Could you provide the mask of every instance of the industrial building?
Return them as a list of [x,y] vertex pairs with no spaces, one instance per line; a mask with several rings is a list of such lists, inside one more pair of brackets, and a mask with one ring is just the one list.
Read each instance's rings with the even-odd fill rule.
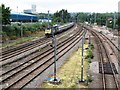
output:
[[37,22],[38,20],[38,16],[36,15],[29,14],[21,13],[11,12],[10,21],[13,22],[22,22],[20,21],[25,22]]

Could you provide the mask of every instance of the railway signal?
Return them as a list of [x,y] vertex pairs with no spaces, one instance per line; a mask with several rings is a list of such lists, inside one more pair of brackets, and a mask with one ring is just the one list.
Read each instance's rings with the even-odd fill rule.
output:
[[56,26],[52,28],[52,41],[53,45],[50,46],[54,48],[54,77],[49,79],[50,82],[54,84],[56,84],[60,83],[60,79],[56,77],[56,38],[54,32],[57,28],[57,26]]
[[54,77],[53,82],[55,83],[59,83],[60,81],[60,79],[56,78],[56,38],[54,34],[54,30],[58,29],[56,28],[58,27],[53,27],[52,30],[52,34],[54,47]]
[[57,81],[56,76],[56,38],[53,32],[53,36],[52,34],[53,38],[54,50],[54,81]]

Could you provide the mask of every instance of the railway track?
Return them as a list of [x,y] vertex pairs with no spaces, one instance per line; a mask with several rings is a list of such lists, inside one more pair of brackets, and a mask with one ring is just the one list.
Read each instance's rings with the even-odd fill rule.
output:
[[90,31],[95,38],[96,43],[98,47],[99,55],[100,62],[99,65],[100,66],[102,67],[99,69],[101,74],[102,74],[102,78],[103,88],[104,90],[108,88],[113,88],[118,89],[119,87],[119,83],[118,82],[119,80],[117,78],[115,69],[111,59],[111,57],[107,49],[108,49],[106,45],[109,45],[108,41],[107,43],[106,41],[107,44],[105,44],[105,42],[102,42],[106,40],[105,37],[104,37],[100,35],[96,32],[92,30],[91,31],[90,28],[86,28],[89,29]]
[[[46,39],[48,38],[42,40],[41,38],[41,41],[38,42],[37,40],[36,42],[34,41],[35,42],[31,44],[30,42],[30,46],[28,42],[27,46],[28,44],[28,48],[25,44],[26,47],[23,46],[25,45],[18,47],[18,50],[17,48],[13,49],[12,50],[15,50],[13,52],[6,54],[4,55],[6,56],[3,55],[1,60],[0,61],[1,62],[0,65],[1,66],[6,65],[6,64],[9,60],[9,64],[14,61],[16,62],[17,61],[20,59],[27,57],[27,56],[32,54],[36,52],[41,48],[44,48],[48,46],[51,42],[50,43],[51,39],[50,41],[51,38]],[[57,38],[58,40],[62,39],[62,37],[60,33],[58,36],[57,34]],[[65,31],[63,35],[66,34],[66,33],[69,34],[72,32],[68,33],[67,32],[69,31],[66,31],[66,32]],[[76,25],[72,28],[70,29],[75,29]],[[10,51],[8,50],[9,53],[11,50],[12,49],[10,49]],[[63,37],[65,37],[64,35]]]
[[[20,65],[24,65],[26,63],[31,62],[29,61],[33,62],[33,60],[31,59],[37,58],[39,56],[44,55],[42,54],[46,53],[52,49],[52,46],[51,48],[49,44],[46,48],[40,49],[39,49],[31,54],[30,54],[27,56],[23,58],[19,59],[16,61],[12,61],[12,60],[7,62],[4,64],[2,64],[3,72],[3,73],[9,71],[11,70],[9,69],[13,70],[17,67],[16,66]],[[67,36],[66,38],[60,41],[59,43],[63,43],[64,41],[64,43],[68,41],[68,39],[67,38],[71,39],[69,38],[71,37],[69,37]],[[79,30],[74,30],[75,32],[72,33],[73,35],[76,31],[77,31]],[[70,33],[70,36],[72,35]],[[12,68],[9,68],[10,67]],[[1,74],[0,73],[0,75],[1,75]]]
[[101,33],[99,34],[103,35],[104,39],[105,37],[107,41],[108,40],[117,50],[118,51],[120,52],[120,49],[115,45],[116,44],[112,42],[108,37]]
[[22,45],[18,47],[11,49],[7,51],[3,51],[2,54],[2,59],[1,57],[0,61],[4,61],[8,59],[21,54],[34,48],[46,43],[50,41],[50,37],[49,39],[45,37],[43,38],[42,38],[36,41],[28,43],[24,45]]
[[119,67],[120,66],[120,62],[119,57],[120,50],[108,37],[101,33],[100,32],[101,37],[105,39],[104,40],[108,43],[108,45],[112,51],[111,54],[114,54],[116,56],[118,63]]
[[[23,65],[29,62],[32,62],[34,58],[34,59],[40,56],[41,56],[48,53],[50,53],[53,52],[53,48],[52,47],[49,47],[49,48],[45,48],[45,50],[42,50],[43,52],[42,52],[38,50],[31,55],[30,55],[28,57],[21,59],[19,61],[15,62],[13,61],[13,62],[11,62],[11,64],[8,62],[8,63],[6,63],[7,64],[2,66],[3,67],[3,73],[2,73],[2,76],[4,73],[6,73],[6,72],[10,72],[11,70],[14,70],[17,67],[21,65]],[[63,45],[68,42],[69,40],[72,40],[74,38],[74,35],[62,41],[59,43],[58,47]],[[7,70],[4,70],[4,68],[8,67]],[[13,63],[17,63],[14,65]],[[77,33],[75,33],[75,36]],[[11,68],[9,68],[10,66]],[[20,61],[20,63],[19,62]],[[50,52],[49,52],[50,51]],[[9,64],[9,65],[8,65]],[[19,64],[19,65],[18,64]],[[8,66],[7,66],[8,65]]]
[[[26,51],[28,51],[34,48],[46,43],[50,41],[51,39],[52,38],[48,38],[44,37],[38,40],[34,41],[21,45],[17,47],[14,47],[10,49],[3,49],[1,54],[2,56],[0,60],[0,61],[4,61],[10,58],[18,55]],[[76,24],[75,26],[71,28],[71,29],[75,28]],[[61,34],[58,35],[58,36],[59,37]],[[67,32],[67,31],[66,30],[66,32]]]
[[[28,64],[28,61],[25,65],[25,62],[23,65],[19,66],[18,66],[15,68],[3,73],[0,77],[3,77],[3,80],[1,80],[1,83],[4,88],[5,86],[5,89],[13,88],[17,87],[15,88],[22,88],[24,87],[29,83],[35,78],[43,72],[48,68],[54,63],[53,60],[53,49],[48,50],[50,51],[46,50],[48,51],[41,54],[43,55],[39,55],[39,57],[34,57],[34,60],[33,58],[31,63],[30,60]],[[80,35],[82,34],[80,31],[78,32],[74,35],[69,38],[63,42],[59,43],[57,46],[58,51],[57,52],[57,56],[58,56],[57,60],[59,60],[59,58],[63,56],[68,51],[76,44],[80,41],[81,37],[80,39],[81,36]]]

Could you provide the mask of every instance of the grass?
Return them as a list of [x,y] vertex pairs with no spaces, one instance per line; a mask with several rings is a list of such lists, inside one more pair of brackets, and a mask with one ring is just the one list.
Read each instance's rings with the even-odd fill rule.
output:
[[[44,36],[44,31],[41,31],[35,34],[30,35],[32,36],[19,38],[16,40],[13,41],[15,42],[7,43],[8,44],[4,43],[6,44],[2,44],[2,48],[10,47],[15,46],[19,44],[20,44],[31,41],[35,39],[37,39],[43,36]],[[0,46],[0,48],[1,48],[1,47]]]
[[[61,67],[59,71],[57,73],[57,78],[58,76],[61,80],[61,84],[57,85],[54,85],[46,81],[42,84],[41,88],[87,88],[87,86],[85,85],[81,85],[77,83],[80,79],[81,75],[81,51],[82,49],[80,48],[72,54]],[[87,72],[89,65],[88,67],[88,63],[87,60],[84,60],[84,80],[87,80]],[[86,54],[86,50],[83,51],[85,51],[84,54],[85,56]],[[87,46],[88,45],[85,45],[85,49]]]

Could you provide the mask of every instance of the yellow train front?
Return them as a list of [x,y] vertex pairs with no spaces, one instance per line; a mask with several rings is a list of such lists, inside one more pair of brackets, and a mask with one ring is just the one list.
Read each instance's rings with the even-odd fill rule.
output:
[[45,32],[45,36],[48,37],[52,35],[52,30],[50,29],[46,29]]
[[47,37],[51,37],[53,35],[51,34],[56,34],[56,33],[58,29],[58,25],[56,24],[57,25],[53,25],[52,30],[51,28],[47,28],[45,31],[45,36]]

